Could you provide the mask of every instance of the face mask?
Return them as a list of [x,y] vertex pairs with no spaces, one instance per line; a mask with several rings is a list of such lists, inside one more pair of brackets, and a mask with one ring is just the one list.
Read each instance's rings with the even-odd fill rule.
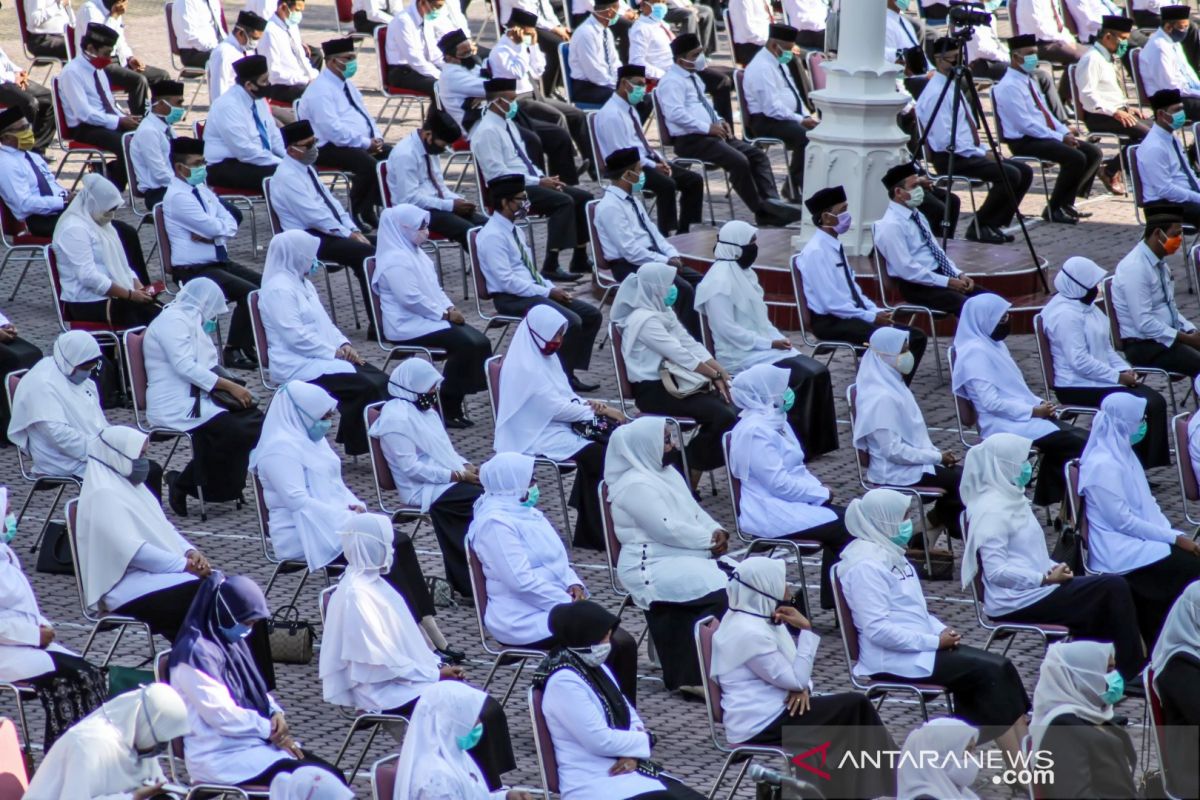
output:
[[794,390],[789,387],[784,393],[782,397],[782,407],[785,412],[789,412],[794,406],[796,396]]
[[942,768],[945,775],[959,789],[971,787],[976,779],[982,764],[974,759],[967,758],[964,754],[959,765],[952,762],[944,764]]
[[754,263],[757,258],[758,252],[758,246],[756,242],[747,244],[742,246],[742,251],[737,260],[737,262],[741,268],[746,269],[750,268]]
[[476,56],[472,55],[460,59],[461,65],[465,68],[469,70],[473,69],[476,65],[477,61]]
[[1183,128],[1186,123],[1186,114],[1181,108],[1180,110],[1173,112],[1171,116],[1171,126],[1172,130],[1179,130]]
[[780,65],[787,65],[792,61],[794,54],[791,50],[786,50],[777,55],[777,60]]
[[416,394],[415,398],[411,401],[415,407],[422,411],[431,409],[436,403],[438,394],[436,390],[429,392]]
[[1033,466],[1031,462],[1025,461],[1022,465],[1019,473],[1013,480],[1014,485],[1023,490],[1030,482],[1032,478]]
[[477,745],[481,738],[483,733],[483,726],[481,722],[477,722],[475,726],[465,736],[456,737],[456,742],[459,748],[464,751],[470,750]]
[[251,82],[245,90],[250,97],[255,100],[260,99],[263,97],[266,90],[266,86]]
[[428,22],[434,21],[438,18],[440,14],[440,10],[434,9],[424,15],[424,20]]
[[1038,58],[1036,54],[1032,53],[1023,57],[1021,68],[1026,74],[1033,74],[1036,70],[1038,66]]
[[319,419],[307,428],[307,434],[312,442],[317,442],[324,438],[331,428],[332,424],[332,420],[326,419]]
[[903,375],[907,375],[911,373],[915,367],[915,355],[911,352],[904,352],[897,355],[895,361],[896,369]]
[[1129,40],[1124,40],[1119,43],[1115,52],[1115,56],[1119,58],[1123,57],[1126,53],[1128,49],[1129,44]]
[[901,12],[906,11],[910,6],[911,0],[896,0],[896,4],[898,8]]
[[0,540],[5,544],[11,543],[15,538],[17,531],[17,520],[15,515],[11,512],[5,517],[3,533],[0,536]]
[[616,25],[620,17],[619,15],[615,15],[606,21],[607,26],[612,27]]
[[532,508],[536,507],[540,498],[540,490],[538,486],[534,485],[528,489],[525,499],[521,500],[520,504],[527,508]]
[[422,228],[415,231],[413,243],[418,247],[419,247],[426,243],[429,239],[429,230],[426,228]]
[[910,520],[905,520],[899,524],[896,534],[889,538],[893,543],[901,547],[906,547],[913,535],[913,522]]
[[522,44],[525,46],[532,46],[533,42],[533,38],[532,35],[524,35],[522,38]]
[[1080,298],[1080,302],[1086,305],[1092,305],[1098,297],[1099,287],[1098,286],[1088,289],[1084,296]]
[[168,114],[164,117],[164,121],[167,125],[172,126],[179,122],[183,117],[185,113],[185,108],[172,106]]
[[318,259],[314,258],[307,273],[307,278],[313,278],[317,276],[321,268],[321,263]]
[[593,645],[588,648],[571,648],[572,652],[579,656],[584,663],[591,667],[598,667],[606,661],[611,651],[611,644],[607,643],[603,643]]
[[651,12],[650,16],[654,19],[658,21],[664,20],[668,12],[668,5],[664,3],[656,3],[651,5]]
[[850,212],[846,211],[836,215],[837,221],[833,227],[834,231],[839,235],[846,233],[849,229],[852,223],[852,216]]
[[1005,340],[1011,332],[1011,321],[1005,321],[997,324],[990,337],[995,341],[999,342]]
[[693,63],[693,69],[696,71],[703,71],[707,66],[707,62],[705,54],[701,53]]
[[22,131],[16,134],[16,145],[19,150],[24,151],[28,151],[32,149],[36,141],[36,136],[31,128]]
[[631,187],[632,192],[642,192],[644,188],[646,180],[645,172],[641,172],[638,179]]
[[313,165],[317,160],[319,153],[319,147],[315,144],[306,150],[296,159],[301,163],[307,166]]
[[132,460],[132,467],[130,475],[127,476],[127,480],[134,486],[142,484],[148,476],[150,469],[150,459],[143,457]]
[[910,197],[905,203],[908,208],[915,209],[919,207],[924,202],[924,188],[918,185],[909,191]]
[[[627,100],[629,104],[635,106],[641,103],[645,99],[646,87],[644,86],[633,86],[629,93]],[[30,136],[32,137],[32,132],[30,132]]]
[[1177,29],[1168,33],[1169,38],[1176,43],[1181,43],[1186,37],[1186,29]]
[[110,225],[115,216],[115,210],[111,211],[103,212],[101,214],[93,216],[93,219],[97,225],[102,226]]
[[349,79],[356,76],[358,64],[356,58],[346,63],[343,69],[342,77],[345,79]]
[[1174,237],[1168,237],[1163,244],[1164,249],[1167,255],[1172,255],[1178,251],[1182,245],[1183,241],[1182,235]]
[[1130,441],[1131,445],[1136,445],[1144,439],[1146,435],[1148,426],[1147,421],[1143,419],[1136,430],[1130,435]]
[[508,120],[514,119],[518,111],[519,105],[517,99],[510,100],[504,117]]
[[545,356],[550,356],[559,350],[562,344],[562,340],[550,339],[544,339],[530,328],[530,333],[531,337],[541,353]]
[[519,220],[525,219],[528,215],[531,209],[531,203],[526,199],[516,210],[514,214],[514,219]]
[[193,186],[197,186],[205,183],[207,174],[206,165],[199,166],[190,168],[189,174],[186,180],[189,185]]
[[1125,691],[1125,686],[1123,677],[1118,671],[1114,670],[1105,674],[1107,687],[1105,692],[1101,696],[1101,700],[1108,705],[1114,705],[1124,697]]
[[89,63],[97,70],[105,70],[112,62],[112,58],[108,56],[92,56],[88,58]]
[[203,321],[202,328],[205,334],[210,335],[214,334],[217,330],[217,321],[214,319]]
[[228,626],[221,625],[220,616],[218,613],[217,627],[222,636],[231,644],[233,644],[247,637],[251,631],[251,626],[245,624],[240,622],[236,619],[221,595],[219,587],[216,594],[220,605],[232,621],[232,624]]
[[294,11],[289,13],[287,20],[288,26],[295,27],[299,25],[303,16],[302,12]]
[[677,300],[679,291],[677,286],[672,285],[668,290],[664,298],[664,305],[668,308],[672,307]]
[[68,380],[75,385],[80,385],[87,381],[91,376],[91,370],[77,370],[68,375]]

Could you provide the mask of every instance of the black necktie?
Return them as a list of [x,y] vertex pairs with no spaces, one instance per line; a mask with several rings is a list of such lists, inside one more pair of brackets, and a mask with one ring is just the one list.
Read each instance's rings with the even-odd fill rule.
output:
[[517,154],[525,166],[528,174],[532,176],[537,176],[537,172],[532,163],[517,140],[512,128],[507,121],[502,121],[502,125],[506,132]]
[[432,168],[431,156],[425,154],[424,161],[428,178],[435,189],[439,198],[444,200],[445,196],[441,184],[436,180],[434,172]]
[[[214,243],[217,261],[222,263],[228,261],[228,251],[225,245]],[[194,196],[200,204],[207,215],[207,206],[200,192],[198,187],[193,187],[191,190]]]
[[645,136],[639,119],[631,106],[626,103],[628,112],[635,132],[637,136],[649,157],[657,163],[662,161],[658,154],[649,144]]
[[632,195],[627,195],[626,199],[633,208],[636,217],[639,223],[649,240],[650,249],[661,255],[665,255],[657,244],[657,240],[642,213],[638,203]]
[[1187,178],[1192,191],[1196,192],[1200,191],[1200,187],[1182,151],[1180,144],[1172,134],[1171,138],[1175,152],[1180,163],[1180,167]]
[[102,83],[99,77],[99,71],[94,71],[93,74],[95,88],[97,93],[106,112],[112,115],[118,115],[118,113],[108,98],[107,94],[104,90]]
[[839,243],[840,263],[847,286],[856,307],[861,309],[865,309],[865,305],[860,296],[854,279],[849,269],[845,253],[843,248]]
[[341,211],[329,197],[318,177],[316,172],[312,167],[307,167],[306,171],[316,191],[330,212],[339,223],[343,223]]
[[803,103],[800,95],[792,82],[787,69],[784,65],[777,62],[778,67],[782,74],[785,84],[794,96],[795,102],[795,112],[800,113],[803,106]]
[[712,123],[716,123],[720,120],[712,107],[707,100],[703,89],[695,73],[690,73],[690,79],[697,93],[699,101],[709,116]]
[[374,127],[371,118],[355,102],[349,84],[344,82],[343,87],[344,94],[351,108],[359,114],[363,118],[367,125],[368,135],[374,139]]
[[24,155],[35,177],[39,195],[44,197],[55,194],[48,181],[30,153],[26,152]]
[[218,20],[210,2],[206,1],[206,7],[209,12],[212,23],[219,42],[225,35]]

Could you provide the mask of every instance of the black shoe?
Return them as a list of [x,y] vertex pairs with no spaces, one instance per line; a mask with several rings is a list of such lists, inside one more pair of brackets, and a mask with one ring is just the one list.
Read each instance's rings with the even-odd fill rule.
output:
[[180,474],[178,470],[172,470],[165,473],[164,477],[168,487],[168,496],[169,506],[176,515],[180,517],[184,517],[188,516],[187,502],[187,494],[181,490],[177,488],[177,481]]
[[543,271],[541,274],[544,279],[553,281],[570,282],[575,282],[580,279],[580,275],[571,273],[559,268],[552,271]]
[[1042,219],[1050,222],[1073,225],[1078,224],[1078,219],[1067,213],[1064,209],[1052,208],[1048,206],[1042,213]]
[[989,226],[977,223],[973,223],[966,229],[965,238],[968,240],[988,244],[1001,244],[1007,241],[1000,232]]
[[457,416],[446,416],[444,424],[447,429],[464,429],[474,427],[475,423],[461,414]]
[[1078,210],[1074,205],[1064,207],[1063,210],[1069,215],[1077,219],[1085,219],[1093,216],[1092,212],[1086,212]]
[[450,665],[457,665],[462,663],[466,657],[465,653],[451,649],[448,646],[444,649],[435,648],[434,651],[439,657],[443,663]]
[[572,372],[568,377],[569,384],[572,389],[577,392],[593,392],[600,388],[600,384],[590,384],[584,382],[574,374]]
[[240,348],[226,348],[224,352],[223,365],[227,368],[245,370],[252,370],[257,368],[258,364],[257,359],[246,351]]

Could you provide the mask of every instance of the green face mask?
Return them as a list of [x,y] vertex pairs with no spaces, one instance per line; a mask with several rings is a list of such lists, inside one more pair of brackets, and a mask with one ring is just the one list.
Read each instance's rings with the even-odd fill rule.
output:
[[1126,53],[1128,49],[1129,45],[1129,40],[1124,40],[1119,43],[1114,55],[1118,58],[1122,58]]
[[898,525],[896,536],[889,537],[892,542],[901,547],[906,547],[913,535],[914,528],[912,520],[905,520]]
[[199,165],[201,166],[191,167],[187,179],[187,183],[192,186],[197,186],[204,183],[206,180],[206,165]]
[[668,290],[664,298],[664,305],[668,308],[672,307],[677,300],[679,292],[678,287],[672,285]]
[[644,86],[633,86],[628,95],[628,101],[630,104],[635,106],[641,103],[645,99],[646,87]]
[[784,393],[782,399],[782,407],[785,412],[789,412],[793,408],[796,397],[794,390],[789,387]]
[[470,750],[477,745],[481,738],[483,733],[483,727],[482,723],[478,722],[465,736],[457,737],[456,741],[459,748],[464,751]]
[[1129,438],[1131,445],[1136,445],[1144,439],[1146,435],[1148,427],[1147,421],[1143,419],[1137,429],[1131,434]]
[[168,126],[172,126],[179,122],[183,117],[185,112],[185,108],[172,106],[164,120]]
[[358,65],[357,58],[346,63],[342,75],[344,79],[350,79],[356,75]]
[[791,50],[787,50],[778,54],[777,59],[778,63],[785,66],[791,62],[794,55]]
[[538,486],[534,485],[528,489],[526,498],[520,502],[521,505],[530,508],[536,507],[540,498],[540,490]]
[[214,334],[217,330],[217,322],[214,318],[210,320],[205,320],[202,325],[203,330],[205,334],[210,335]]
[[1029,461],[1025,461],[1022,465],[1019,474],[1013,480],[1014,485],[1023,490],[1030,482],[1032,478],[1033,466]]

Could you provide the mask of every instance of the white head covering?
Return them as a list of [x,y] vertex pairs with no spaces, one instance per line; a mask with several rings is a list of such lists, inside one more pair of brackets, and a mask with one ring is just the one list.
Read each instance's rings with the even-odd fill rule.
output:
[[66,237],[85,235],[98,244],[102,262],[97,264],[118,287],[129,289],[133,287],[133,276],[123,247],[117,232],[110,222],[102,225],[96,222],[95,217],[124,206],[124,196],[108,179],[98,173],[86,173],[81,177],[83,187],[58,219],[53,238],[57,240]]
[[641,266],[635,273],[626,277],[615,295],[610,315],[611,322],[620,328],[623,338],[623,352],[628,357],[643,325],[656,315],[670,315],[674,313],[665,304],[664,300],[677,275],[677,269],[664,263],[651,262]]
[[1033,708],[1030,728],[1033,738],[1033,749],[1037,750],[1049,724],[1060,715],[1072,714],[1087,722],[1099,724],[1113,718],[1113,708],[1102,700],[1102,696],[1107,690],[1108,663],[1114,652],[1113,644],[1088,641],[1071,641],[1050,644],[1040,668],[1039,677],[1033,699]]
[[727,674],[752,658],[779,651],[790,664],[796,653],[796,643],[785,625],[773,625],[769,619],[783,600],[786,589],[786,566],[785,561],[762,557],[750,557],[739,563],[729,580],[727,589],[729,613],[724,616],[713,640],[712,663],[712,676],[719,677]]
[[1170,527],[1149,488],[1144,469],[1133,452],[1130,437],[1145,417],[1146,399],[1120,391],[1103,398],[1100,412],[1095,415],[1087,444],[1080,459],[1078,487],[1081,494],[1085,494],[1088,488],[1099,487],[1125,499],[1135,514],[1142,519]]
[[174,316],[187,320],[190,326],[193,354],[198,364],[203,367],[218,364],[216,348],[211,335],[204,331],[202,323],[216,318],[227,311],[226,298],[219,285],[209,278],[198,277],[188,281],[176,297],[148,327],[148,335],[152,335],[167,323],[162,322]]
[[355,689],[367,684],[383,684],[394,681],[415,684],[433,683],[439,679],[439,659],[429,648],[404,599],[381,575],[389,570],[393,559],[393,528],[387,517],[379,514],[356,514],[349,516],[340,535],[348,569],[330,599],[325,618],[319,666],[325,700],[336,705],[355,707]]
[[[966,785],[959,785],[954,779],[959,771],[955,765],[965,763],[966,754],[978,740],[979,730],[956,718],[938,718],[925,723],[911,732],[905,741],[902,752],[912,756],[902,758],[898,773],[897,800],[912,800],[919,797],[931,797],[940,800],[975,800],[978,796]],[[921,753],[937,753],[949,759],[938,758],[939,767],[921,766]]]
[[787,421],[783,403],[783,394],[788,388],[790,374],[788,370],[768,364],[758,364],[740,373],[732,381],[731,392],[734,403],[741,409],[739,423],[733,428],[728,467],[735,476],[743,480],[748,479],[751,463],[758,455],[753,444],[753,437],[760,433],[773,437],[784,437],[789,448],[798,450],[803,459],[803,449]]
[[549,305],[537,305],[531,309],[520,324],[505,355],[499,377],[498,402],[494,447],[497,452],[525,452],[531,449],[556,412],[563,404],[577,399],[568,382],[557,354],[543,355],[539,344],[554,338],[567,323],[566,317]]
[[96,607],[102,597],[120,581],[137,551],[144,544],[154,545],[169,553],[184,555],[189,546],[165,516],[160,503],[144,484],[132,485],[127,478],[133,472],[133,460],[140,457],[147,441],[147,435],[132,428],[121,426],[111,426],[102,430],[88,445],[88,459],[77,509],[76,538],[86,605]]
[[306,766],[289,773],[279,773],[272,781],[269,788],[269,800],[349,800],[354,797],[354,793],[348,787],[327,771],[318,767]]
[[142,787],[145,782],[166,780],[156,757],[139,757],[138,750],[149,751],[157,744],[171,741],[190,732],[186,706],[176,690],[163,683],[152,683],[113,698],[72,727],[50,748],[24,796],[30,800],[90,800],[97,797],[130,793]]
[[1033,515],[1030,503],[1025,494],[1014,482],[1029,454],[1032,443],[1030,439],[1009,433],[995,433],[967,452],[959,491],[966,508],[966,516],[969,524],[967,540],[962,562],[962,586],[966,588],[970,586],[978,570],[978,552],[983,542],[994,537],[1007,537],[1012,531],[1021,529]]
[[460,681],[440,681],[423,693],[409,724],[399,758],[393,800],[409,800],[416,795],[418,787],[435,787],[442,796],[451,796],[461,800],[485,800],[490,796],[485,780],[468,752],[459,748],[456,739],[467,735],[479,720],[486,694],[480,690]]
[[324,437],[314,442],[308,438],[307,430],[315,422],[323,418],[336,408],[336,400],[320,387],[300,381],[293,381],[283,385],[277,392],[267,411],[258,443],[250,455],[249,467],[257,473],[258,464],[269,455],[286,455],[310,469],[323,471],[334,469],[340,474],[341,461]]
[[625,490],[636,483],[650,487],[659,500],[658,509],[665,520],[689,520],[704,512],[699,507],[684,479],[676,469],[663,466],[665,419],[661,417],[642,416],[616,429],[611,436],[606,452],[604,476],[614,503]]
[[1090,289],[1098,285],[1108,273],[1088,257],[1074,256],[1066,260],[1055,277],[1054,284],[1056,291],[1068,299],[1077,300],[1084,297]]
[[1011,303],[996,294],[984,293],[968,298],[961,311],[954,340],[956,361],[952,377],[952,388],[956,395],[966,397],[965,386],[974,379],[1001,387],[1006,397],[1026,402],[1032,407],[1041,403],[1041,399],[1029,391],[1021,372],[1004,342],[994,340],[990,335],[1011,307]]
[[305,285],[315,294],[315,290],[306,278],[315,258],[321,241],[316,237],[301,230],[290,230],[273,236],[269,244],[262,276],[261,288],[266,289],[271,282],[280,281],[289,286],[300,284]]
[[77,385],[68,379],[78,366],[98,359],[101,355],[100,348],[93,337],[82,331],[70,331],[62,334],[56,339],[51,356],[41,360],[22,378],[14,399],[8,431],[9,439],[24,450],[29,448],[29,430],[38,422],[52,422],[65,424],[86,437],[93,436],[107,424],[94,384],[89,380]]
[[1165,621],[1151,656],[1151,666],[1157,678],[1166,667],[1171,658],[1181,653],[1200,659],[1200,582],[1194,582],[1188,585],[1173,605]]
[[845,520],[847,530],[856,539],[842,550],[839,560],[848,564],[867,559],[879,560],[890,566],[908,568],[904,548],[891,541],[891,537],[896,535],[900,524],[908,514],[910,502],[908,496],[890,489],[873,489],[860,498],[852,500],[846,509]]
[[472,531],[482,526],[486,520],[496,519],[515,526],[539,520],[546,521],[540,511],[535,508],[523,506],[521,502],[528,492],[533,476],[534,458],[525,454],[510,452],[499,452],[480,467],[480,482],[485,491],[475,503],[473,520],[470,527]]
[[866,450],[868,437],[877,431],[884,430],[900,435],[904,441],[917,448],[934,448],[922,413],[911,391],[895,366],[896,359],[909,339],[908,331],[890,327],[880,327],[874,331],[869,340],[869,347],[861,359],[856,379],[856,403],[853,436],[855,448]]
[[[39,626],[43,620],[35,595],[16,553],[8,544],[0,542],[0,624],[11,621],[35,627]],[[11,507],[7,487],[0,487],[0,519],[4,518]],[[14,677],[9,675],[10,680]]]
[[415,242],[417,231],[429,222],[429,212],[412,204],[400,204],[383,211],[379,218],[378,237],[376,252],[376,267],[371,286],[378,295],[383,277],[389,270],[398,270],[403,276],[405,283],[411,285],[425,298],[442,298],[447,309],[453,304],[439,283],[436,269],[431,259]]
[[[743,221],[731,220],[721,227],[714,250],[715,261],[696,288],[694,306],[699,311],[703,311],[711,298],[719,296],[728,297],[733,303],[738,324],[763,338],[774,339],[779,337],[779,332],[770,322],[762,288],[753,268],[743,268],[736,262],[742,253],[743,246],[748,244],[757,235],[757,228]],[[714,330],[714,337],[719,338]],[[718,346],[718,350],[726,349]]]

